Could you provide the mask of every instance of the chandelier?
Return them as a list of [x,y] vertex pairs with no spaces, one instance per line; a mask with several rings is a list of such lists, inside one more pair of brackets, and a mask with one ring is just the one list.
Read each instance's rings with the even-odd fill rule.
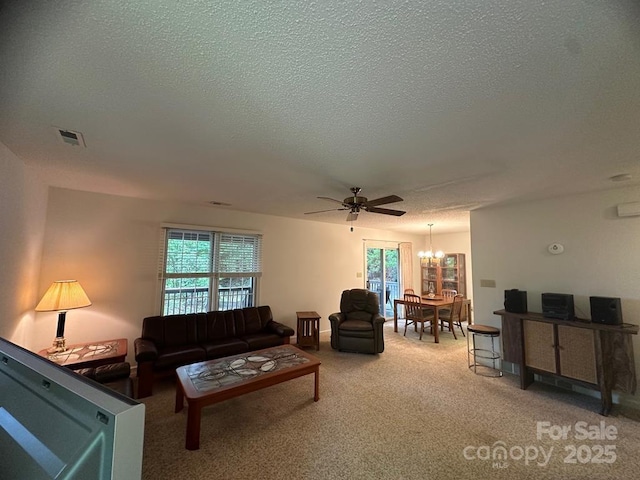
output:
[[428,224],[429,228],[429,239],[430,241],[429,250],[425,252],[423,251],[418,252],[418,256],[422,259],[425,258],[430,260],[434,258],[439,259],[444,258],[444,252],[440,250],[434,252],[432,244],[432,229],[433,223]]

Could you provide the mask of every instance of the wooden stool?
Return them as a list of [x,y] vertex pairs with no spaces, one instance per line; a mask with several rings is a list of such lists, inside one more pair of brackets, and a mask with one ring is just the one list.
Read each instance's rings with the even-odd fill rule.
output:
[[[467,327],[469,335],[467,336],[468,358],[468,367],[476,374],[492,377],[502,377],[501,364],[501,355],[496,349],[494,342],[500,335],[500,329],[486,325],[474,324]],[[476,337],[491,338],[491,348],[477,348],[476,343]],[[491,365],[487,365],[482,363],[478,363],[478,359],[490,360]],[[477,370],[480,366],[480,371]]]

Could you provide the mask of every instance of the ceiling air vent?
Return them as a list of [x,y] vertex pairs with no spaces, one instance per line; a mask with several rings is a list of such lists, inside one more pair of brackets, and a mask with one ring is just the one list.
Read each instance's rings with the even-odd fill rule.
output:
[[53,127],[56,133],[56,136],[62,143],[74,146],[80,146],[86,148],[86,145],[82,133],[75,131],[64,129],[57,127]]

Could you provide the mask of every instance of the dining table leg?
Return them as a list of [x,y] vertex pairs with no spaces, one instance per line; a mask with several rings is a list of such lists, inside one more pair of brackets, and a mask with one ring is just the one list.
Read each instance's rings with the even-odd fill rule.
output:
[[438,310],[438,306],[434,306],[434,319],[435,325],[433,325],[434,339],[435,343],[439,343],[439,325]]

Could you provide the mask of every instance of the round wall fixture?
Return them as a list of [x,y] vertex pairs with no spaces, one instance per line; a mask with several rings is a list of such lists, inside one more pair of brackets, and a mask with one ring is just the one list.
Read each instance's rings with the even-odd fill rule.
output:
[[556,255],[561,254],[564,252],[564,246],[561,244],[557,243],[553,243],[548,246],[548,249],[549,253]]

